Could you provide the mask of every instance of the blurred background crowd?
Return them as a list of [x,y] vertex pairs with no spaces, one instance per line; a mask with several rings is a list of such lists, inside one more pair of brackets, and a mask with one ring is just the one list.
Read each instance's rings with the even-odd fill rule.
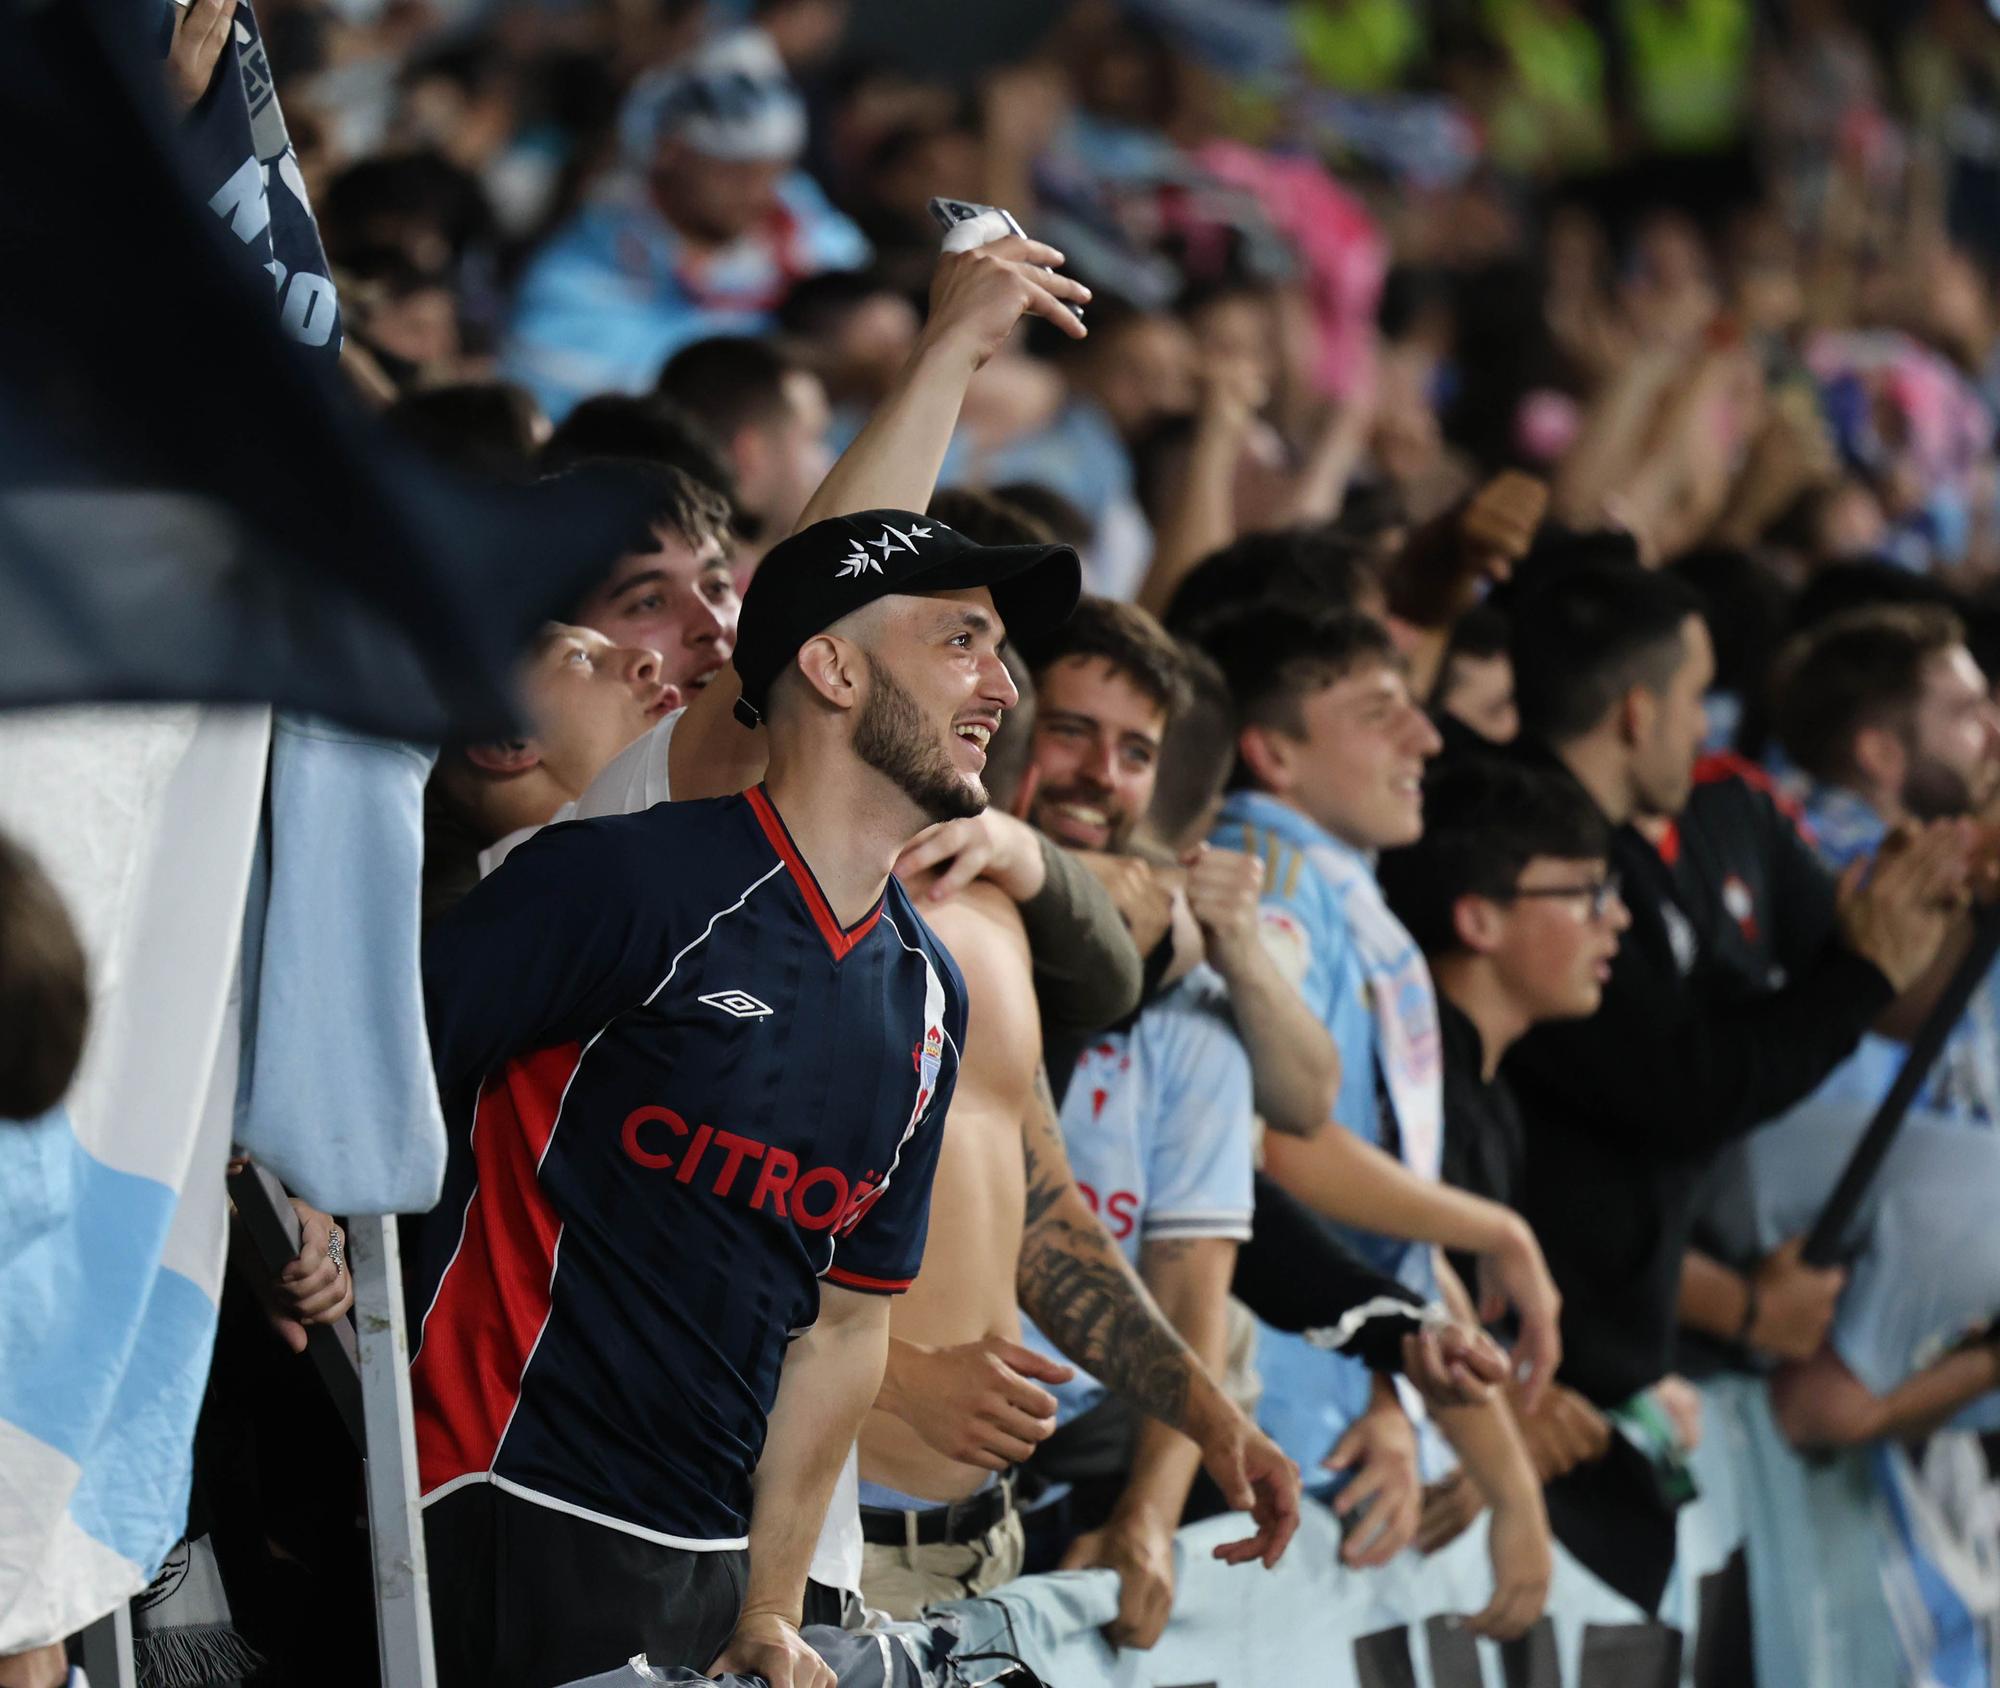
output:
[[[1389,671],[1443,731],[1397,719],[1406,761],[1526,734],[1568,767],[1597,808],[1557,850],[1517,814],[1477,811],[1390,901],[1445,984],[1464,933],[1425,933],[1411,910],[1473,860],[1465,897],[1576,899],[1606,977],[1627,909],[1710,898],[1727,989],[1686,958],[1679,983],[1706,1013],[1807,975],[1835,920],[1818,868],[1796,930],[1782,930],[1799,837],[1839,869],[1900,828],[1992,814],[2000,768],[2000,22],[1981,0],[446,0],[258,0],[255,22],[291,149],[255,148],[312,211],[339,301],[343,375],[409,442],[459,471],[523,485],[610,459],[645,465],[653,549],[625,554],[529,653],[523,737],[451,745],[419,776],[424,913],[440,913],[550,820],[640,807],[667,793],[662,719],[727,674],[744,589],[869,422],[909,403],[950,290],[932,198],[1004,207],[1090,290],[1080,337],[1038,307],[973,372],[943,451],[941,506],[963,532],[1074,545],[1095,605],[1067,659],[1170,669],[1147,718],[1200,767],[1074,773],[1071,802],[1016,807],[1069,851],[1123,854],[1150,805],[1160,839],[1208,837],[1230,764],[1279,682],[1229,626],[1281,643],[1289,616],[1314,674]],[[1796,1457],[1919,1443],[2000,1385],[2000,1266],[1975,1215],[1986,1185],[1936,1176],[1882,1222],[1885,1282],[1936,1287],[1963,1237],[1964,1275],[1931,1305],[1857,1313],[1911,1337],[1881,1371],[1816,1369],[1845,1280],[1795,1244],[1838,1171],[1780,1126],[1763,1166],[1722,1145],[1812,1094],[1822,1119],[1879,1101],[1894,1063],[1872,1038],[1865,1070],[1801,1055],[1787,1081],[1698,1073],[1718,1123],[1657,1173],[1677,1359],[1655,1426],[1685,1461],[1699,1439],[1684,1373],[1737,1440],[1724,1551],[1746,1536],[1791,1565],[1735,1574],[1773,1617],[1753,1642],[1739,1612],[1703,1610],[1706,1683],[1865,1687],[1891,1650],[1909,1682],[1990,1680],[2000,1549],[1984,1464],[1889,1478],[1856,1463],[1846,1514]],[[297,1531],[353,1534],[351,1473],[300,1475],[277,1406],[310,1426],[329,1410],[266,1337],[346,1317],[334,1217],[299,1201],[300,1258],[275,1287],[225,1303],[192,1537],[216,1496],[264,1488]],[[1592,1345],[1649,1286],[1610,1285],[1600,1325],[1550,1202],[1591,1203],[1590,1167],[1524,1196],[1514,1167],[1456,1163],[1447,1119],[1444,1177],[1528,1212],[1569,1311],[1556,1409],[1528,1433],[1535,1477],[1554,1482],[1613,1447],[1612,1410],[1658,1390],[1658,1369],[1594,1384]],[[326,1622],[329,1602],[366,1606],[365,1566],[273,1537],[249,1546],[265,1586],[233,1598],[280,1681],[327,1656],[365,1677],[370,1637]],[[1985,1134],[1961,1167],[2000,1166],[2000,1025],[1989,980],[1926,1106]],[[1828,1541],[1868,1557],[1873,1529],[1935,1584],[1889,1591],[1902,1645],[1845,1659]],[[236,0],[193,0],[163,35],[170,100],[185,114],[204,100]],[[1623,813],[1585,771],[1625,698],[1693,685],[1687,709],[1638,730]],[[1600,621],[1506,592],[1538,567],[1617,574]],[[1524,862],[1552,857],[1629,869],[1582,885],[1517,886]],[[1806,831],[1715,842],[1739,814],[1800,816]],[[1795,1198],[1775,1232],[1731,1197],[1784,1184]],[[1654,850],[1680,888],[1633,891],[1626,849]],[[1565,1086],[1520,1062],[1534,1129]],[[1423,1533],[1449,1540],[1452,1502],[1432,1484]],[[1360,858],[1413,837],[1331,829]],[[1640,1013],[1613,1026],[1625,1047],[1656,1059]],[[1899,1388],[1977,1350],[1921,1401]],[[1923,965],[1880,974],[1921,1001]],[[1951,1527],[1882,1513],[1923,1501]],[[1915,954],[1856,928],[1851,949]]]

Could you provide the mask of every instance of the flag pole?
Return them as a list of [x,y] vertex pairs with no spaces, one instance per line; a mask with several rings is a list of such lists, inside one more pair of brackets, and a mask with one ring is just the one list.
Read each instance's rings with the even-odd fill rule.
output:
[[1839,1264],[1846,1235],[1911,1106],[1977,989],[2000,957],[2000,902],[1982,907],[1976,918],[1971,944],[1910,1044],[1904,1064],[1868,1126],[1810,1232],[1802,1252],[1806,1264],[1822,1267]]

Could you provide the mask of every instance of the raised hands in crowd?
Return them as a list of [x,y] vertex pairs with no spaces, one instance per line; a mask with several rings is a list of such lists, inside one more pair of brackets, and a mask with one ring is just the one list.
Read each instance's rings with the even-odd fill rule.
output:
[[[524,669],[519,737],[443,748],[424,800],[425,1006],[451,1133],[451,1200],[407,1227],[441,1682],[545,1686],[632,1657],[822,1688],[837,1678],[803,1632],[871,1605],[902,1620],[1045,1569],[1115,1572],[1114,1648],[1160,1647],[1180,1612],[1175,1532],[1227,1511],[1215,1559],[1250,1576],[1331,1529],[1346,1575],[1484,1536],[1472,1635],[1514,1641],[1543,1617],[1559,1578],[1665,1613],[1689,1461],[1720,1414],[1696,1352],[1815,1454],[1938,1433],[2000,1383],[2000,1260],[1954,1204],[2000,1179],[1993,984],[1982,985],[1911,1110],[1915,1152],[1838,1267],[1806,1263],[1803,1231],[1826,1192],[1797,1139],[1844,1145],[1968,950],[1978,903],[2000,891],[2000,319],[1982,160],[1959,155],[1993,102],[1952,53],[1908,111],[1867,41],[1821,76],[1792,41],[1700,63],[1715,115],[1666,96],[1637,25],[1609,23],[1630,113],[1527,83],[1517,19],[1481,20],[1478,66],[1423,28],[1373,96],[1398,113],[1415,76],[1480,156],[1441,162],[1392,122],[1364,134],[1336,52],[1301,28],[1274,108],[1240,98],[1227,6],[1145,23],[1096,5],[957,88],[835,56],[841,10],[779,0],[725,31],[683,6],[564,16],[511,3],[412,56],[431,11],[270,13],[311,70],[278,66],[296,147],[250,108],[265,180],[310,201],[345,306],[345,363],[429,450],[518,482],[604,456],[654,478],[652,536],[545,629]],[[83,1038],[81,953],[33,868],[0,839],[0,987],[6,1086],[27,1118],[63,1093]],[[341,1224],[297,1197],[298,1255],[251,1288],[294,1355],[355,1308]],[[240,0],[189,0],[160,30],[167,105],[189,136],[237,82]],[[1035,232],[938,253],[932,193],[1000,205]],[[1937,1289],[1921,1310],[1881,1293],[1884,1276]],[[742,368],[745,393],[666,371]],[[1755,1482],[1714,1431],[1703,1459]],[[530,1592],[571,1565],[575,1603]]]

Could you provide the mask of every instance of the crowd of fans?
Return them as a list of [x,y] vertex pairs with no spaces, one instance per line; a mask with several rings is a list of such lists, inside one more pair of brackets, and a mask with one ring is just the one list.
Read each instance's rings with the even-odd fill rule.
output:
[[[1355,1577],[1484,1525],[1493,1589],[1474,1631],[1516,1639],[1543,1613],[1558,1546],[1646,1614],[1662,1610],[1712,1380],[1759,1379],[1776,1432],[1804,1456],[1985,1429],[2000,1391],[2000,1266],[1986,1217],[2000,1180],[2000,995],[1976,990],[1836,1266],[1801,1245],[1973,929],[2000,773],[2000,26],[1973,0],[1897,12],[1818,0],[1499,0],[1472,8],[1397,0],[1143,0],[1060,9],[1011,61],[930,76],[866,39],[842,0],[551,4],[549,0],[264,0],[257,17],[345,314],[347,374],[416,448],[469,475],[527,481],[610,459],[648,478],[651,532],[523,656],[524,735],[442,747],[425,801],[426,991],[454,1161],[437,1211],[407,1224],[416,1418],[441,1680],[548,1687],[625,1660],[759,1671],[780,1688],[830,1681],[799,1624],[861,1625],[1063,1566],[1117,1570],[1116,1646],[1152,1647],[1175,1611],[1174,1531],[1231,1509],[1254,1515],[1231,1560],[1276,1562],[1304,1504],[1332,1506]],[[323,1410],[264,1348],[349,1314],[338,1221],[300,1204],[301,1259],[223,1323],[198,1482],[239,1630],[273,1679],[374,1669],[353,1622],[367,1557],[343,1471],[283,1481],[286,1416]],[[932,195],[1006,207],[1029,233],[940,257]],[[226,15],[200,0],[175,25],[169,81],[198,101]],[[30,865],[0,855],[0,964],[47,909]],[[655,1003],[691,951],[708,1022]],[[795,932],[751,899],[781,862],[796,882]],[[61,1682],[60,1652],[0,1662],[1,1682]],[[556,1129],[573,1105],[602,1125],[587,1151]]]

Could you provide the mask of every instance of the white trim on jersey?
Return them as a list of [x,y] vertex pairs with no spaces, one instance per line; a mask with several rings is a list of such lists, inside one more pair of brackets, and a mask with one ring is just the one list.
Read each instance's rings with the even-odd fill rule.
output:
[[1247,1241],[1252,1233],[1252,1214],[1241,1210],[1218,1213],[1156,1213],[1149,1209],[1143,1215],[1140,1230],[1141,1241],[1157,1236],[1170,1236],[1183,1239],[1206,1238]]
[[[930,1026],[937,1024],[945,1041],[952,1041],[944,1024],[944,994],[942,984],[927,953],[919,947],[911,945],[885,907],[881,916],[904,949],[918,956],[925,968],[925,997],[924,1016],[918,1031],[920,1041]],[[871,1200],[878,1200],[887,1190],[900,1162],[901,1154],[928,1112],[920,1098],[900,1138],[890,1164]],[[826,1265],[815,1275],[823,1280],[832,1269],[837,1252],[834,1236],[828,1231],[829,1252]],[[954,1076],[956,1072],[957,1050],[954,1042]],[[935,1089],[929,1107],[935,1108]]]
[[[433,1295],[417,1323],[418,1335],[410,1356],[409,1367],[412,1371],[422,1351],[427,1332],[428,1320],[462,1251],[469,1226],[470,1213],[479,1191],[475,1157],[475,1173],[461,1217],[461,1229],[451,1255],[434,1288]],[[472,1106],[473,1119],[467,1134],[468,1149],[477,1130],[478,1107],[486,1089],[483,1079],[474,1096]]]
[[420,1510],[475,1482],[487,1482],[520,1500],[552,1509],[661,1546],[695,1552],[714,1552],[748,1549],[748,1536],[724,1539],[694,1539],[655,1531],[531,1489],[488,1471],[468,1472],[445,1483],[419,1498]]

